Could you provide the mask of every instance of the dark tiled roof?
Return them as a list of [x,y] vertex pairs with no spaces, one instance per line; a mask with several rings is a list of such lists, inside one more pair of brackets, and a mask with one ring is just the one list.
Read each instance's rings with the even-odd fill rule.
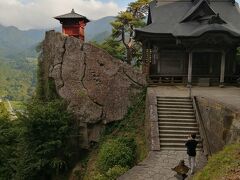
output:
[[212,15],[216,14],[213,9],[209,6],[207,1],[205,0],[199,0],[197,4],[193,6],[192,7],[186,14],[183,18],[181,22],[187,21],[187,20],[191,18],[191,16],[196,12],[197,14],[197,10],[200,10],[205,5],[206,8],[205,8],[207,12],[206,11],[207,15]]
[[54,18],[58,20],[69,19],[83,19],[88,22],[90,22],[86,17],[81,15],[77,13],[76,14],[73,8],[72,11],[70,13],[62,15],[55,17]]
[[[212,14],[216,14],[224,23],[216,23],[202,22],[195,20],[187,19],[198,10],[201,3],[206,3],[208,0],[196,0],[193,2],[190,0],[158,0],[158,3],[154,0],[150,4],[151,17],[150,18],[152,23],[140,29],[136,29],[136,36],[140,32],[144,33],[171,34],[177,37],[182,36],[186,37],[191,36],[198,36],[208,31],[226,31],[230,33],[234,36],[240,37],[240,10],[238,4],[233,5],[232,1],[228,0],[211,0],[207,5],[211,8],[213,12],[206,14],[205,18],[199,17],[199,21],[208,17],[211,18]],[[183,20],[187,20],[183,22]]]

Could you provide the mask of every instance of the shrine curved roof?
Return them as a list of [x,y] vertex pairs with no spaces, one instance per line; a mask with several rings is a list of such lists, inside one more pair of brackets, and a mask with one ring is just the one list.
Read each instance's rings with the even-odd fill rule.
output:
[[[138,32],[144,33],[159,34],[171,34],[176,37],[182,36],[186,37],[191,36],[199,36],[204,33],[210,31],[223,31],[227,32],[236,37],[240,37],[240,11],[238,3],[233,4],[231,0],[216,0],[212,1],[202,0],[195,0],[194,2],[185,0],[160,0],[157,2],[153,0],[150,4],[150,11],[149,16],[151,24],[139,29],[136,29],[136,37],[138,37]],[[201,3],[207,3],[208,8],[204,10],[200,9],[205,7],[200,7]],[[204,17],[209,18],[208,21],[201,21],[205,18],[201,18]],[[202,15],[202,17],[199,16]]]
[[71,19],[82,19],[86,21],[86,22],[90,22],[90,20],[86,17],[75,12],[73,8],[72,11],[69,13],[62,15],[54,17],[54,18],[58,20]]

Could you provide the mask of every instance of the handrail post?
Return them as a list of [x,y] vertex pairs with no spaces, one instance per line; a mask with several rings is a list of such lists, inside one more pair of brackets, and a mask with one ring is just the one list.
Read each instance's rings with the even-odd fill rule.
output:
[[197,103],[196,96],[193,97],[193,101],[194,109],[196,114],[196,118],[198,122],[199,126],[200,133],[202,140],[203,145],[203,149],[205,149],[207,154],[205,155],[209,156],[207,155],[211,156],[212,154],[210,147],[209,141],[207,135],[205,127],[203,121],[199,108],[198,104]]
[[192,86],[190,85],[188,86],[189,92],[189,96],[191,99],[192,95]]

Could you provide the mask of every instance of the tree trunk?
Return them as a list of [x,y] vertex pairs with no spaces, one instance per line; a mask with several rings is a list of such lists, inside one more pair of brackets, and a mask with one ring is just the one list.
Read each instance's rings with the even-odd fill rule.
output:
[[132,60],[132,55],[133,57],[132,53],[132,49],[133,48],[129,47],[127,49],[127,58],[126,62],[129,64],[131,64]]

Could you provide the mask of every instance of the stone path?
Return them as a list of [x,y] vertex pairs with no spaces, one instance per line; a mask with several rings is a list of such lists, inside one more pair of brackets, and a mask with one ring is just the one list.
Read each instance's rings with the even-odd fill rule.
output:
[[[170,169],[174,167],[179,163],[180,160],[184,159],[186,163],[187,167],[188,166],[188,162],[186,152],[184,151],[151,151],[149,154],[148,158],[133,168],[118,179],[119,180],[174,180],[178,179],[174,176],[177,174]],[[198,152],[197,155],[196,162],[197,160],[197,169],[199,169],[203,168],[207,161],[205,157],[202,152]],[[190,174],[188,179],[192,179],[191,178]]]

